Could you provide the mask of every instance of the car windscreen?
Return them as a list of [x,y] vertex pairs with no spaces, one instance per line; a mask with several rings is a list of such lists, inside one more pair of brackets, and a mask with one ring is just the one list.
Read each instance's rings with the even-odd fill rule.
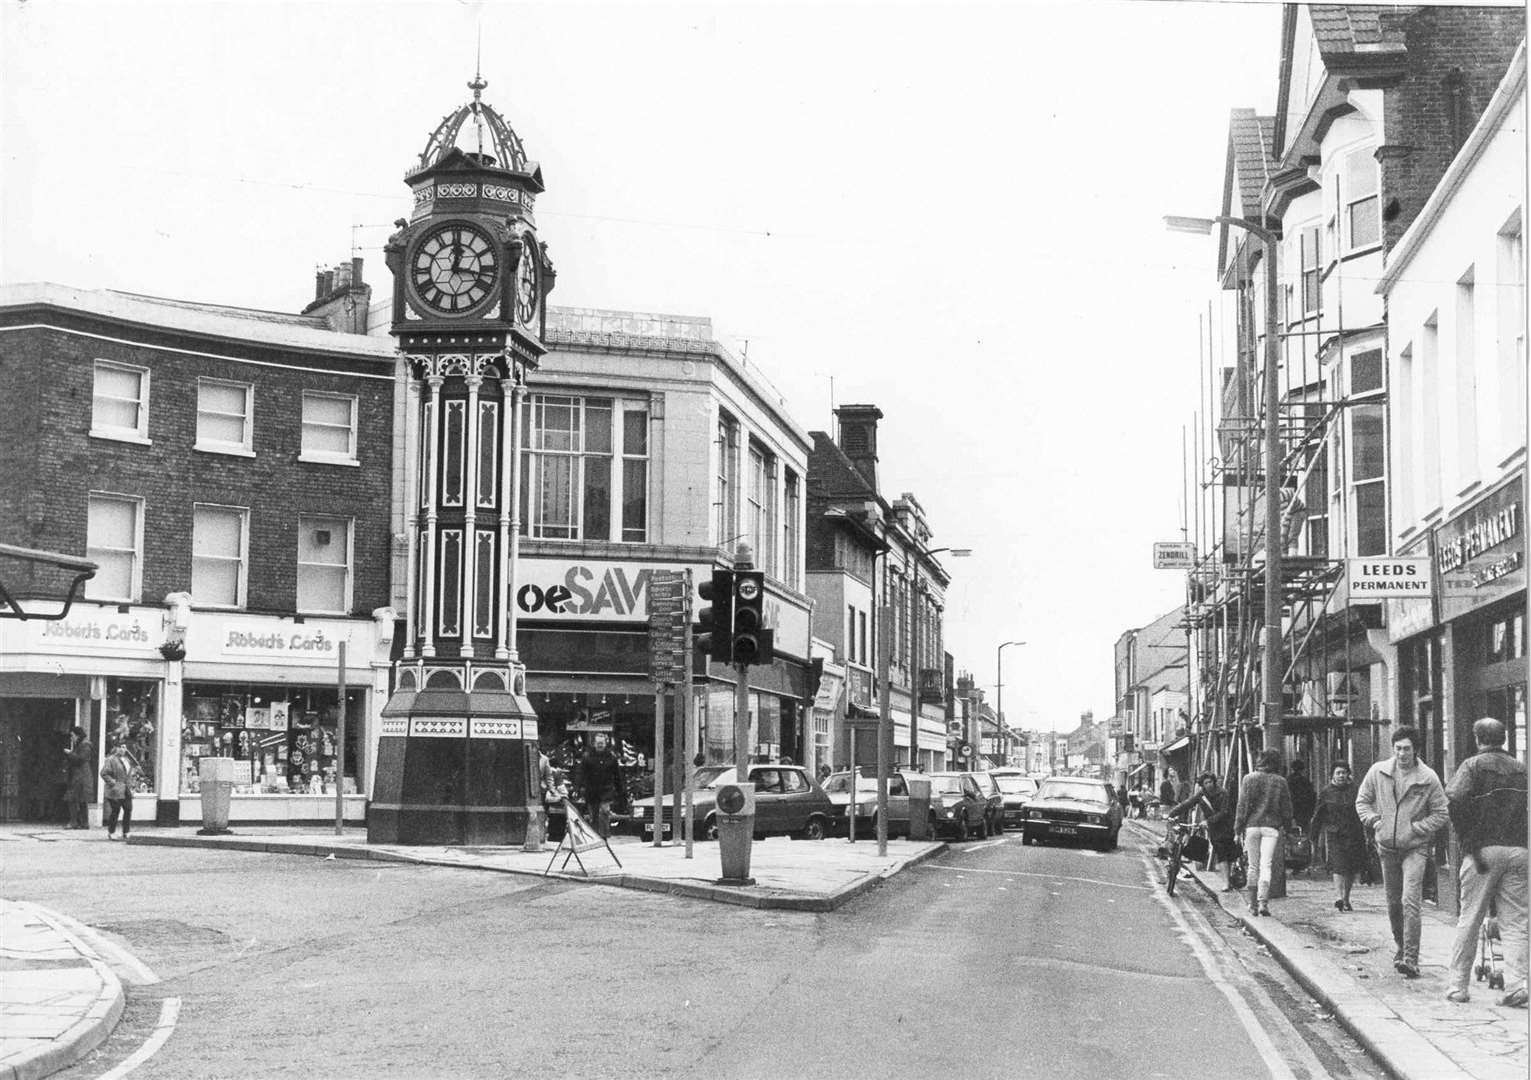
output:
[[930,778],[933,794],[952,795],[959,795],[963,793],[962,781],[960,776],[946,776],[932,775]]
[[1037,799],[1060,798],[1081,801],[1106,802],[1104,791],[1099,782],[1083,781],[1049,780],[1042,783],[1036,795]]
[[733,780],[735,771],[733,766],[703,766],[695,770],[693,786],[698,789],[703,789],[715,786],[721,782]]
[[1037,782],[1027,777],[1011,776],[1000,776],[996,778],[1001,791],[1006,794],[1031,794],[1037,790]]

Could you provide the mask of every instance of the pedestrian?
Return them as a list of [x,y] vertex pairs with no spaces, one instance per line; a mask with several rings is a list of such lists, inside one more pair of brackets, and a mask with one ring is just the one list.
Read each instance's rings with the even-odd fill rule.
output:
[[1431,848],[1437,835],[1448,821],[1448,803],[1438,775],[1418,758],[1419,731],[1407,724],[1396,729],[1392,738],[1393,757],[1374,763],[1361,782],[1355,806],[1364,827],[1375,836],[1380,859],[1391,927],[1396,947],[1394,969],[1407,978],[1418,978],[1422,898],[1425,873],[1430,869]]
[[[1350,894],[1357,875],[1363,868],[1367,859],[1366,833],[1357,812],[1350,765],[1341,761],[1332,768],[1330,782],[1316,797],[1316,806],[1309,819],[1309,831],[1313,838],[1323,834],[1326,864],[1335,888],[1334,905],[1337,911],[1351,912]],[[1297,797],[1294,792],[1294,812]]]
[[818,767],[816,773],[817,779],[821,786],[828,779],[832,772],[830,765],[826,763],[821,763]]
[[1307,766],[1303,759],[1297,758],[1292,761],[1289,768],[1287,779],[1292,798],[1294,816],[1297,823],[1305,825],[1310,821],[1316,809],[1317,795],[1314,787],[1307,774]]
[[1145,792],[1141,782],[1132,789],[1128,796],[1130,801],[1134,818],[1141,819],[1145,817],[1146,812],[1144,804]]
[[101,771],[105,809],[105,823],[108,841],[116,839],[115,833],[120,817],[123,841],[127,839],[130,833],[133,804],[133,779],[134,765],[121,742],[112,746]]
[[1116,796],[1120,809],[1124,816],[1128,814],[1129,810],[1129,795],[1124,781],[1118,784],[1116,788]]
[[1504,961],[1504,995],[1497,1004],[1521,1009],[1527,1005],[1528,856],[1527,845],[1527,769],[1505,750],[1506,726],[1495,718],[1482,718],[1473,727],[1477,753],[1462,763],[1445,789],[1450,819],[1457,833],[1463,853],[1460,875],[1460,914],[1450,962],[1448,1001],[1467,1002],[1468,982],[1475,958],[1481,924],[1491,907],[1497,916]]
[[1158,802],[1161,813],[1176,804],[1177,800],[1175,796],[1176,791],[1172,772],[1166,774],[1159,786],[1158,793]]
[[93,797],[95,786],[95,752],[93,744],[82,727],[77,725],[72,727],[70,745],[66,750],[67,772],[66,800],[69,810],[69,821],[66,827],[72,829],[88,829],[87,805]]
[[593,732],[589,748],[580,760],[579,785],[593,826],[602,838],[610,836],[612,810],[626,805],[625,787],[618,759],[611,749],[606,732]]
[[1201,812],[1214,858],[1207,868],[1213,870],[1219,861],[1223,864],[1225,883],[1223,891],[1230,891],[1233,887],[1229,879],[1239,851],[1234,819],[1234,809],[1230,795],[1220,787],[1217,775],[1208,771],[1198,778],[1198,790],[1176,805],[1171,816],[1176,816],[1194,808]]
[[1240,786],[1234,824],[1235,834],[1243,837],[1244,849],[1249,861],[1248,897],[1251,915],[1270,916],[1268,901],[1275,857],[1281,835],[1292,826],[1293,816],[1291,794],[1285,778],[1281,774],[1281,752],[1273,747],[1263,749],[1257,760],[1257,771],[1244,778]]

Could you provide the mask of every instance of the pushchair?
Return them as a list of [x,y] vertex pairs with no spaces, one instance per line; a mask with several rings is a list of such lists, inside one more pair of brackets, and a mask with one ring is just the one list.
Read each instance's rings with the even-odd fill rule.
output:
[[1483,920],[1479,935],[1479,960],[1473,971],[1478,981],[1486,981],[1489,989],[1496,990],[1504,990],[1503,954],[1500,937],[1496,906],[1491,901],[1488,913]]

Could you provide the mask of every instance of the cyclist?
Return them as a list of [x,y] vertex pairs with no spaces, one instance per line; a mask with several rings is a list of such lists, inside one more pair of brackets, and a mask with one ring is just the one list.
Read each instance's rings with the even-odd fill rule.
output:
[[1225,883],[1222,891],[1231,891],[1233,887],[1229,881],[1229,875],[1238,856],[1239,849],[1233,825],[1234,807],[1231,795],[1220,787],[1218,777],[1213,772],[1205,772],[1197,778],[1197,790],[1171,810],[1171,818],[1180,818],[1194,810],[1200,810],[1202,823],[1206,827],[1214,859],[1210,862],[1207,869],[1215,869],[1218,863],[1222,863]]

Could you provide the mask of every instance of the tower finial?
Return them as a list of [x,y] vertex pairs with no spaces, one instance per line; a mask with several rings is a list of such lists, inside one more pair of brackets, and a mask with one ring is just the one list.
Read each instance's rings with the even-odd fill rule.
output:
[[467,85],[473,92],[473,102],[471,107],[474,117],[477,140],[477,151],[479,155],[483,155],[483,125],[480,113],[481,95],[482,91],[487,85],[487,81],[482,78],[481,67],[482,21],[477,26],[475,68],[475,76]]

